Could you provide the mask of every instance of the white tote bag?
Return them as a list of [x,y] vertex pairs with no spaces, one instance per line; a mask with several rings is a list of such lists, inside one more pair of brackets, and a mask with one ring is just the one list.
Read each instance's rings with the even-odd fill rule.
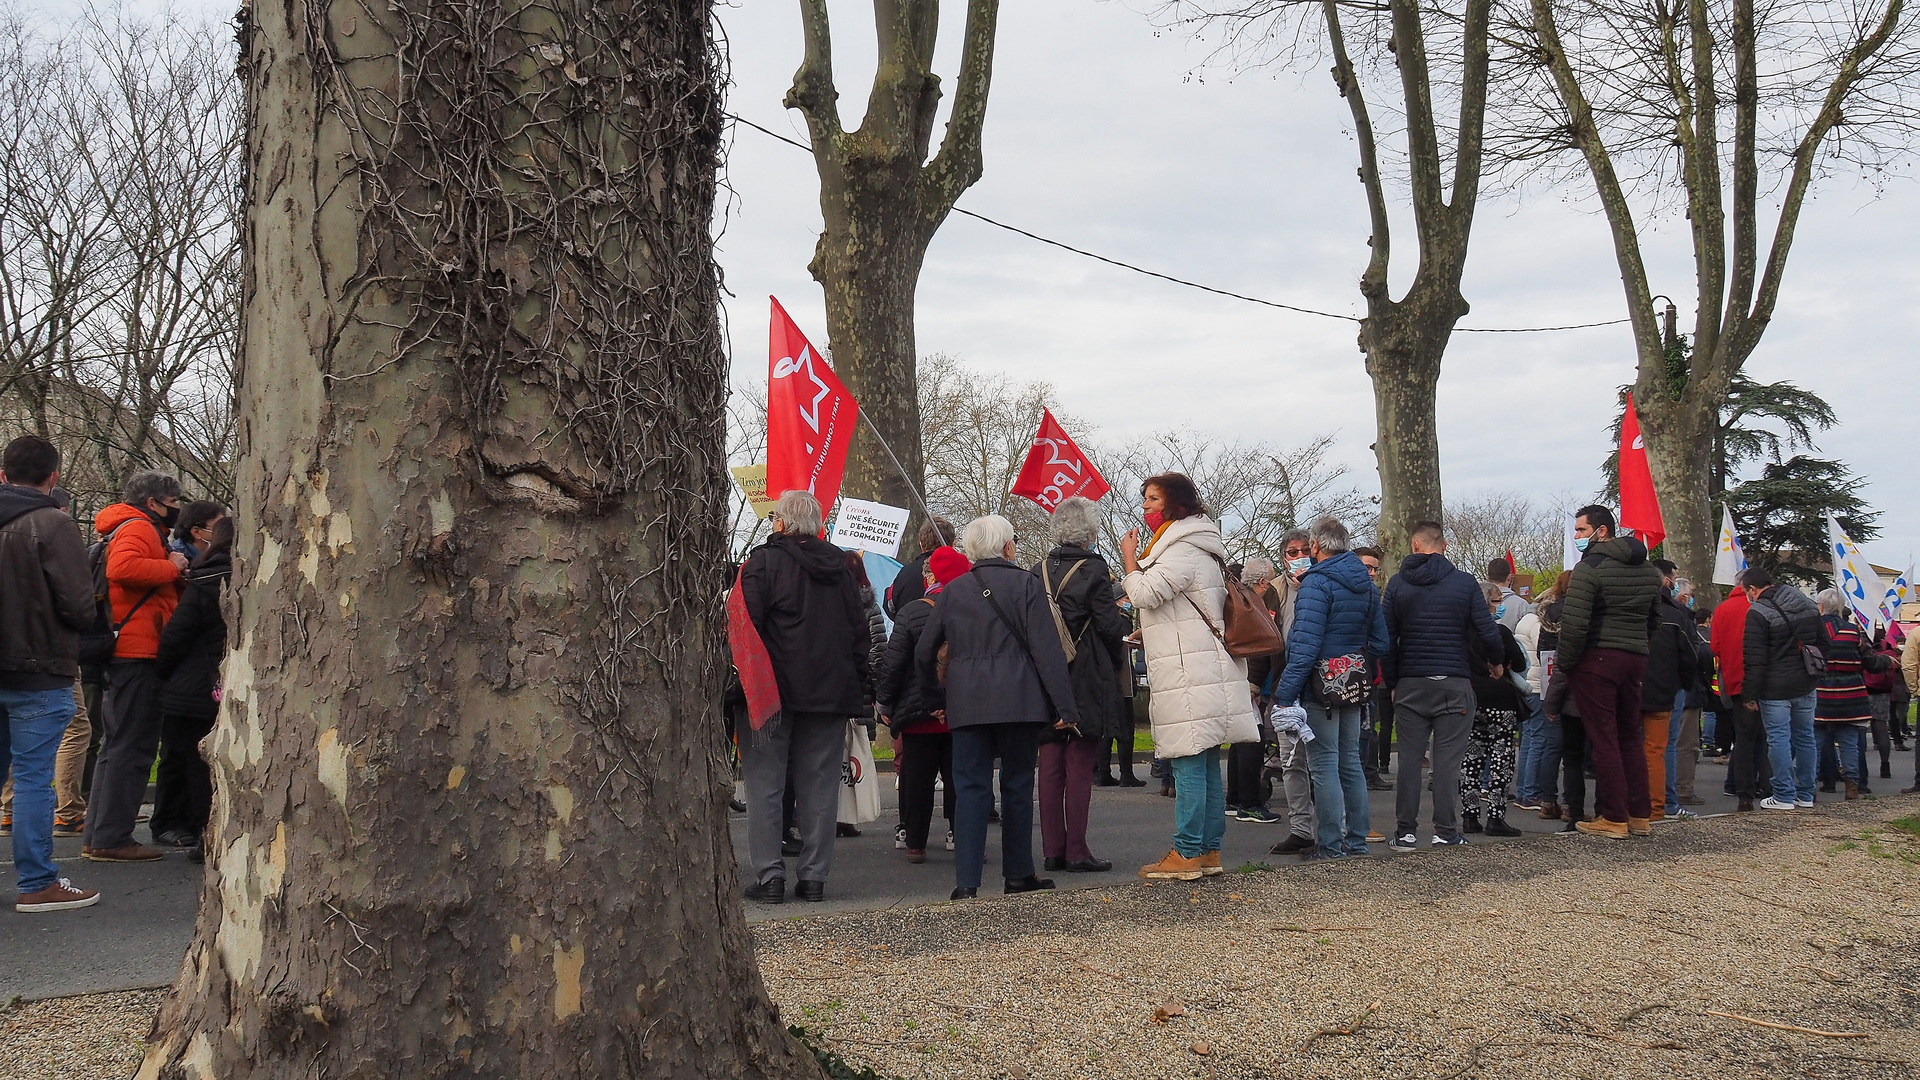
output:
[[837,822],[849,824],[861,824],[879,819],[881,813],[880,799],[870,741],[862,724],[850,721],[847,728],[846,749],[843,761]]

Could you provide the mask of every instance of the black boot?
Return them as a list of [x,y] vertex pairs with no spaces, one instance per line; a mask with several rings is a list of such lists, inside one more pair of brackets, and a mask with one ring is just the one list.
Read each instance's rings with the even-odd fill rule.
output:
[[1484,832],[1478,812],[1469,810],[1463,813],[1461,831],[1465,833],[1476,834]]
[[1055,882],[1051,879],[1043,879],[1033,875],[1029,875],[1025,878],[1016,880],[1012,879],[1005,880],[1004,887],[1005,894],[1012,894],[1051,890],[1055,889]]

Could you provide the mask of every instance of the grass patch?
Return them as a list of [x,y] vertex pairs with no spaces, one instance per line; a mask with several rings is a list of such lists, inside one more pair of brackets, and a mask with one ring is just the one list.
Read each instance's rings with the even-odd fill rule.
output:
[[1859,848],[1859,844],[1853,840],[1847,840],[1828,849],[1828,854],[1834,854]]
[[1265,862],[1245,862],[1235,869],[1236,873],[1250,874],[1275,870],[1275,866]]
[[1905,833],[1920,840],[1920,813],[1888,821],[1885,825],[1892,830]]

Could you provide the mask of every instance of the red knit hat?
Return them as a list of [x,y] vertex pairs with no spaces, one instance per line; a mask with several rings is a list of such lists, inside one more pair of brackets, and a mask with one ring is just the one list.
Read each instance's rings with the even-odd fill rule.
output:
[[934,576],[937,583],[943,586],[971,570],[971,563],[965,556],[950,546],[943,546],[934,550],[929,556],[927,566]]

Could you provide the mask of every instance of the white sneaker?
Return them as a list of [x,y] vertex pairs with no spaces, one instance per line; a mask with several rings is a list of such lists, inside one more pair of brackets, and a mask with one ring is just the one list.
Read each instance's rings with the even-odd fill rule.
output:
[[1759,804],[1763,809],[1792,811],[1797,808],[1797,802],[1780,800],[1768,795]]
[[1813,808],[1815,804],[1814,800],[1810,799],[1801,800],[1803,799],[1796,798],[1794,801],[1794,807],[1802,809]]
[[945,851],[954,851],[955,847],[954,832],[949,828],[946,833],[945,846]]
[[907,847],[906,838],[906,828],[904,824],[897,824],[894,833],[894,847],[897,849],[904,849]]

